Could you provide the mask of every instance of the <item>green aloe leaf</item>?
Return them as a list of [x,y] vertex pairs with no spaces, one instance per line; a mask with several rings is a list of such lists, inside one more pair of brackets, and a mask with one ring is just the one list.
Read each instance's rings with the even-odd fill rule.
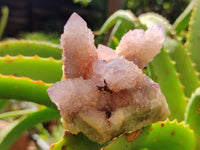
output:
[[15,117],[28,114],[35,112],[37,111],[34,109],[24,109],[26,110],[21,110],[13,111],[5,112],[0,114],[0,119],[3,119],[11,117]]
[[135,149],[136,150],[142,148],[148,148],[148,150],[160,150],[158,149],[167,150],[190,150],[194,148],[195,146],[195,137],[194,133],[189,127],[184,125],[183,123],[179,123],[176,121],[171,121],[167,120],[169,121],[155,123],[150,126],[143,129],[139,136],[134,139],[131,141],[127,141],[127,135],[124,135],[114,140],[107,146],[102,149],[105,150],[131,150]]
[[190,97],[193,92],[200,86],[199,75],[199,74],[196,70],[194,64],[191,59],[190,56],[191,54],[187,52],[186,51],[184,46],[181,41],[167,37],[164,44],[164,47],[170,51],[170,55],[172,59],[176,62],[175,66],[177,71],[179,74],[179,78],[184,87],[184,92],[187,97]]
[[137,134],[133,133],[135,132],[131,133],[122,135],[117,138],[112,140],[109,144],[103,147],[102,150],[116,150],[114,149],[121,150],[133,150],[133,149],[137,150],[143,148],[144,148],[145,139],[146,139],[150,132],[151,127],[153,125],[151,125],[149,126],[148,126],[142,129],[142,131],[137,137]]
[[41,81],[35,81],[28,78],[23,78],[25,77],[19,78],[12,76],[6,76],[0,75],[0,98],[3,99],[9,99],[22,100],[36,103],[44,105],[51,108],[56,108],[55,104],[51,102],[48,95],[46,91],[51,85],[52,84],[48,84]]
[[74,135],[70,133],[68,133],[66,132],[64,136],[60,141],[56,143],[51,146],[50,150],[101,150],[99,149],[103,146],[90,140],[82,134],[80,132],[78,135]]
[[200,45],[200,29],[199,31],[200,23],[200,16],[199,18],[200,10],[200,0],[196,0],[196,1],[192,14],[190,21],[188,35],[187,34],[186,50],[189,52],[191,52],[191,57],[195,64],[196,64],[196,68],[199,73],[200,71],[200,58],[199,60],[200,53],[199,49]]
[[170,120],[177,119],[178,121],[182,121],[184,119],[184,115],[186,108],[186,101],[180,81],[174,66],[175,65],[171,59],[168,52],[163,48],[162,48],[160,53],[156,56],[152,62],[150,64],[152,65],[149,65],[149,69],[152,70],[154,76],[154,77],[151,78],[157,79],[156,80],[159,84],[162,92],[165,96],[170,110],[170,117],[169,115]]
[[117,11],[108,18],[101,28],[100,31],[101,34],[105,32],[114,25],[116,24],[116,22],[120,20],[123,21],[127,22],[127,21],[132,24],[134,20],[135,21],[137,20],[136,17],[132,14],[133,13],[127,10],[119,10]]
[[177,123],[177,121],[171,121],[173,122],[165,121],[160,123],[160,122],[153,124],[151,130],[152,130],[146,140],[145,147],[146,147],[150,150],[160,149],[173,150],[187,150],[194,149],[195,145],[195,136],[193,130],[192,130],[187,126],[184,125],[182,121],[182,123]]
[[188,27],[192,11],[197,0],[192,0],[187,7],[175,21],[173,25],[173,26],[176,31],[176,32],[181,33],[179,32],[183,31]]
[[196,150],[199,150],[200,148],[200,88],[198,88],[192,95],[191,99],[188,104],[187,107],[187,109],[185,115],[185,124],[189,124],[190,128],[194,130],[196,137],[197,144],[196,146]]
[[[172,61],[169,55],[164,48],[161,51],[148,66],[148,72],[151,78],[155,81],[159,83],[162,92],[165,96],[170,110],[170,114],[169,118],[172,120],[177,118],[179,120],[177,121],[182,121],[184,119],[184,115],[186,107],[186,101],[185,96],[183,92],[183,88],[177,75],[177,73],[175,67],[175,62]],[[139,18],[141,22],[149,27],[155,24],[163,24],[164,28],[166,32],[166,35],[171,35],[171,31],[173,34],[173,28],[165,18],[157,14],[151,13],[145,13],[147,14],[140,15]]]
[[144,13],[142,14],[138,17],[141,23],[147,26],[148,28],[156,24],[162,24],[164,28],[166,35],[168,35],[172,32],[174,31],[171,25],[167,19],[160,15],[155,13],[149,12],[151,13]]
[[110,28],[113,26],[115,26],[114,27],[110,35],[109,42],[108,41],[108,46],[114,49],[115,49],[116,45],[114,41],[113,42],[113,37],[119,40],[120,40],[123,35],[131,29],[132,29],[136,28],[140,26],[140,28],[146,28],[142,25],[141,25],[137,18],[135,17],[133,13],[127,10],[118,10],[108,18],[101,28],[100,31],[101,34],[105,32]]
[[115,39],[120,40],[121,38],[124,34],[125,33],[129,31],[129,30],[134,28],[134,24],[127,21],[128,22],[120,20],[118,21],[117,21],[113,28],[112,33],[111,31],[110,38],[108,44],[108,46],[114,49],[115,49],[117,45],[116,46],[114,39],[112,38],[117,38]]
[[48,83],[53,83],[61,80],[62,74],[62,62],[57,60],[55,60],[52,58],[49,59],[45,58],[41,58],[37,56],[31,57],[26,57],[19,55],[21,56],[13,57],[10,56],[0,57],[0,73],[4,75],[12,75],[16,76],[21,77],[23,76],[28,77],[34,80],[41,80]]
[[37,112],[32,113],[23,118],[19,119],[20,120],[15,121],[6,128],[0,133],[0,144],[1,150],[8,150],[17,139],[21,136],[23,132],[35,126],[36,124],[49,121],[51,120],[60,118],[59,112],[55,110],[47,108],[40,110]]
[[187,109],[185,116],[185,124],[189,124],[190,128],[193,129],[200,137],[200,88],[198,88],[192,95],[191,99],[188,104]]
[[12,40],[10,41],[0,42],[0,56],[4,56],[8,55],[13,56],[21,55],[28,56],[33,56],[37,55],[40,57],[49,58],[47,57],[52,57],[55,59],[56,59],[60,60],[62,56],[62,50],[58,45],[47,42],[43,42],[27,40]]
[[197,89],[196,88],[200,86],[199,75],[196,71],[194,67],[193,63],[190,57],[190,53],[187,53],[183,44],[177,38],[175,34],[173,36],[172,33],[174,33],[174,29],[173,28],[165,18],[157,14],[153,13],[146,13],[141,15],[140,14],[139,18],[141,22],[149,27],[156,24],[163,24],[166,34],[167,35],[165,40],[164,43],[164,48],[170,51],[170,55],[172,59],[172,60],[176,62],[175,66],[177,71],[179,74],[179,78],[184,87],[184,92],[187,97],[190,97],[192,92],[193,92]]
[[0,20],[0,38],[1,38],[4,31],[5,27],[6,26],[9,13],[9,11],[8,7],[4,6],[3,8],[2,6],[2,16]]

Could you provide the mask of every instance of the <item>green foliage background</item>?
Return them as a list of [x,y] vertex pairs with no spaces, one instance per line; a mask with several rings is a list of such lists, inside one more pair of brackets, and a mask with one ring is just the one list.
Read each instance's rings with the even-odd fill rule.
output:
[[[101,145],[90,140],[82,134],[74,135],[65,133],[58,143],[54,138],[52,142],[57,142],[51,146],[51,150],[58,150],[62,149],[73,150],[79,149],[86,150],[99,150],[102,146],[104,150],[121,150],[144,149],[153,150],[157,149],[190,150],[194,149],[198,150],[200,146],[200,82],[199,78],[200,64],[199,59],[200,53],[199,49],[200,45],[199,39],[200,35],[199,25],[200,27],[200,0],[192,0],[188,6],[176,20],[173,24],[164,17],[155,13],[145,13],[135,16],[131,11],[121,10],[117,11],[108,18],[100,29],[100,34],[109,35],[109,40],[107,45],[115,49],[124,33],[131,29],[135,29],[140,28],[145,29],[154,24],[163,24],[166,34],[166,39],[160,53],[155,58],[147,67],[145,71],[154,81],[158,82],[162,91],[166,98],[171,113],[168,120],[162,122],[158,122],[142,129],[142,131],[136,139],[132,141],[126,141],[126,135],[121,135],[114,140],[103,145]],[[17,139],[22,135],[24,131],[36,128],[40,133],[40,137],[48,137],[46,140],[56,134],[49,134],[46,129],[36,125],[49,121],[60,119],[59,112],[54,104],[50,100],[46,91],[52,84],[61,80],[62,74],[62,65],[61,58],[62,50],[58,44],[58,38],[50,35],[38,34],[33,35],[27,34],[22,36],[29,39],[34,38],[38,40],[16,40],[0,41],[0,108],[2,112],[0,115],[1,120],[8,120],[8,118],[12,120],[9,126],[0,132],[0,146],[1,150],[8,150]],[[151,7],[159,5],[163,9],[171,9],[170,12],[176,11],[173,5],[173,1],[168,2],[159,0],[155,1],[145,1],[141,0],[137,5],[136,1],[126,1],[125,5],[127,5],[137,13],[141,11],[137,8],[149,10]],[[4,111],[5,107],[10,104],[13,99],[19,103],[22,101],[32,102],[36,109],[15,110]],[[8,8],[4,7],[2,10],[2,16],[0,24],[0,34],[1,36],[5,27],[8,15]],[[50,42],[43,42],[49,38],[45,38],[50,36],[53,40]],[[175,1],[180,5],[188,1]],[[101,39],[99,34],[96,39]],[[60,122],[55,125],[60,127]],[[133,7],[131,2],[135,2]],[[110,30],[111,34],[106,33]]]

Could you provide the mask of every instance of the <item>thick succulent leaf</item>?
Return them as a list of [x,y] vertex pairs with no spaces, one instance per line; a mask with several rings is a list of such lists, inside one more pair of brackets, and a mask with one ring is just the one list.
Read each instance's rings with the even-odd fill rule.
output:
[[190,18],[191,17],[192,9],[193,9],[195,4],[197,0],[192,0],[187,7],[180,15],[175,21],[173,25],[173,26],[176,31],[176,32],[181,33],[179,32],[183,31],[188,27]]
[[165,150],[163,149],[170,150],[189,150],[194,149],[195,145],[195,135],[193,131],[189,127],[184,125],[183,122],[178,124],[176,120],[171,122],[170,121],[160,122],[153,124],[150,130],[151,130],[149,135],[148,135],[144,144],[145,146],[143,147],[147,147],[150,150],[160,149]]
[[147,26],[148,28],[156,24],[162,24],[166,33],[167,36],[170,32],[174,31],[172,29],[172,27],[168,20],[162,16],[158,14],[150,12],[151,13],[144,13],[142,14],[138,17],[141,23]]
[[194,134],[196,135],[196,150],[199,150],[200,148],[200,136],[198,134]]
[[13,75],[18,77],[22,77],[23,76],[28,77],[34,80],[41,80],[48,83],[53,83],[61,80],[62,74],[62,62],[57,60],[55,60],[52,58],[49,59],[45,58],[46,59],[37,56],[31,57],[27,57],[21,56],[13,57],[6,55],[8,56],[2,57],[0,57],[0,73],[4,75]]
[[119,22],[118,20],[114,26],[109,38],[108,45],[110,47],[114,49],[115,49],[117,45],[115,43],[113,39],[113,38],[117,38],[115,39],[120,40],[121,38],[124,34],[125,33],[129,31],[127,30],[134,29],[135,27],[133,23],[134,23],[133,21],[132,23],[124,20],[122,21],[123,20],[119,20]]
[[8,17],[9,11],[8,7],[5,6],[1,8],[2,14],[2,16],[0,20],[0,38],[1,38],[4,31],[5,27],[6,26]]
[[[174,65],[168,53],[163,49],[160,54],[159,54],[155,57],[153,62],[149,64],[148,68],[148,72],[150,73],[151,78],[158,82],[161,88],[161,90],[165,96],[171,113],[170,114],[170,119],[175,119],[176,117],[179,121],[183,120],[185,111],[186,105],[185,97],[178,77],[177,76],[176,71],[174,67]],[[167,33],[171,31],[173,29],[166,19],[165,19],[161,16],[150,13],[145,14],[147,15],[141,15],[139,18],[143,24],[148,25],[146,26],[151,26],[157,23],[162,23]]]
[[103,146],[90,140],[82,134],[80,132],[78,135],[74,135],[70,133],[68,133],[66,132],[63,138],[58,142],[54,144],[52,144],[51,148],[50,146],[50,150],[101,150],[99,149]]
[[180,81],[178,77],[175,69],[174,64],[171,59],[168,52],[163,48],[162,48],[161,52],[156,56],[149,66],[150,67],[149,69],[153,68],[152,71],[153,72],[154,71],[153,75],[155,75],[155,77],[151,77],[157,79],[157,81],[159,84],[162,92],[165,96],[170,110],[170,117],[169,115],[170,120],[177,119],[178,121],[182,121],[184,119],[184,115],[186,108],[186,101],[185,96],[182,89]]
[[119,136],[118,138],[114,139],[107,145],[102,148],[102,150],[131,150],[135,149],[136,150],[141,148],[145,148],[144,147],[145,140],[150,133],[150,130],[152,125],[151,125],[149,126],[148,126],[142,129],[142,131],[140,130]]
[[[193,131],[187,126],[186,126],[182,123],[177,123],[177,121],[170,121],[168,120],[164,122],[159,122],[155,123],[150,126],[143,129],[139,136],[135,138],[136,133],[131,133],[128,135],[124,135],[115,140],[112,141],[109,145],[102,149],[105,150],[116,150],[114,149],[121,150],[130,150],[134,149],[147,148],[150,150],[162,149],[163,150],[189,150],[194,148],[195,146],[195,136]],[[133,134],[133,136],[130,135]]]
[[184,87],[184,92],[187,97],[190,97],[192,93],[196,90],[196,88],[200,86],[199,75],[196,70],[194,65],[190,57],[190,53],[186,52],[185,48],[181,41],[178,40],[174,38],[174,39],[167,37],[165,41],[164,46],[166,49],[170,51],[170,55],[172,59],[176,62],[175,66],[178,73],[179,78]]
[[110,27],[114,26],[114,27],[110,35],[109,42],[108,41],[108,46],[114,49],[115,49],[116,45],[117,46],[113,40],[113,38],[120,40],[123,35],[131,29],[137,28],[139,26],[145,28],[145,27],[141,25],[137,18],[129,11],[125,10],[119,10],[114,13],[114,14],[109,17],[101,28],[100,31],[100,33],[103,33],[107,31]]
[[41,110],[37,112],[35,112],[30,114],[24,118],[18,119],[20,120],[15,121],[6,128],[0,133],[0,144],[1,150],[8,150],[17,139],[21,136],[23,132],[35,126],[36,124],[49,121],[53,119],[58,119],[60,116],[58,111],[52,109],[46,108]]
[[187,107],[185,115],[185,124],[189,124],[190,128],[194,130],[196,137],[196,150],[199,150],[200,148],[200,88],[198,88],[192,95],[191,99],[188,104]]
[[23,115],[29,114],[37,111],[34,109],[24,109],[26,110],[21,110],[13,111],[5,112],[0,114],[0,119],[3,119],[11,117],[17,117]]
[[147,66],[147,74],[153,81],[157,82],[157,78],[154,66],[152,63],[149,63]]
[[105,32],[120,20],[123,21],[128,22],[133,24],[133,22],[137,20],[136,17],[132,14],[133,13],[127,10],[119,10],[117,11],[109,17],[103,25],[100,30],[100,33],[104,33]]
[[62,51],[60,47],[58,45],[46,42],[42,42],[27,40],[12,40],[10,41],[0,42],[0,56],[10,55],[11,56],[23,55],[26,56],[33,56],[37,55],[40,57],[49,58],[47,57],[52,57],[59,60],[61,59]]
[[193,129],[200,137],[200,88],[198,88],[192,95],[191,99],[188,104],[187,109],[185,116],[185,124],[189,124],[190,128]]
[[12,76],[6,76],[0,75],[0,98],[3,99],[11,99],[28,101],[33,102],[44,105],[51,108],[56,108],[55,104],[51,102],[48,95],[46,91],[51,85],[49,84],[47,84],[41,81],[35,81],[28,78],[23,78],[25,77],[19,78]]
[[188,35],[187,34],[186,50],[189,52],[191,52],[191,57],[194,62],[195,64],[196,62],[196,67],[197,71],[199,71],[200,73],[200,58],[199,60],[200,53],[199,49],[200,45],[200,28],[199,30],[200,24],[200,16],[199,18],[200,10],[200,0],[196,0],[196,1],[192,14],[190,21]]
[[164,43],[164,48],[170,51],[170,55],[173,60],[176,64],[175,65],[176,69],[179,74],[179,78],[184,87],[184,92],[187,97],[190,97],[192,92],[194,92],[199,85],[200,87],[199,76],[195,69],[192,61],[191,60],[190,55],[191,54],[186,52],[185,48],[181,42],[177,38],[174,34],[172,39],[172,34],[169,34],[171,31],[173,34],[174,30],[173,28],[166,19],[161,16],[157,14],[151,13],[147,13],[139,16],[139,18],[143,24],[147,25],[148,27],[154,25],[158,23],[162,23],[164,26],[165,32],[170,36],[166,36]]

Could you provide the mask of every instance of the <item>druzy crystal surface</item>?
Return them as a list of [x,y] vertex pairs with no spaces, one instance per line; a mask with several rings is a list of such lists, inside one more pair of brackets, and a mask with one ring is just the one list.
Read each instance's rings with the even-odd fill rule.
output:
[[63,49],[63,53],[62,58],[63,64],[64,80],[56,83],[47,90],[50,98],[57,106],[62,117],[62,122],[65,129],[74,134],[81,132],[94,141],[100,143],[104,143],[121,134],[139,129],[157,121],[166,119],[169,113],[168,107],[164,95],[162,94],[158,84],[154,82],[141,71],[160,51],[164,40],[164,31],[162,25],[155,25],[145,31],[141,30],[142,29],[131,30],[123,36],[118,46],[115,51],[110,48],[103,45],[100,45],[96,48],[94,44],[94,36],[91,30],[87,26],[86,22],[77,14],[73,13],[67,22],[64,28],[64,32],[61,37],[61,45]]

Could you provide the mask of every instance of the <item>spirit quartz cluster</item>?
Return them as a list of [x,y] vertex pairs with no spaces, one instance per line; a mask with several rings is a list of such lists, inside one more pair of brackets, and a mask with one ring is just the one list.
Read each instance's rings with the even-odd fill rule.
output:
[[73,13],[67,22],[64,28],[64,32],[61,37],[61,45],[63,49],[62,59],[64,76],[63,81],[57,82],[47,90],[50,98],[57,106],[60,111],[64,128],[73,134],[81,132],[92,140],[102,144],[123,133],[139,129],[159,120],[165,120],[169,113],[168,107],[165,98],[161,92],[158,84],[154,82],[141,71],[149,62],[153,60],[153,57],[159,53],[164,40],[164,31],[162,25],[155,25],[145,31],[141,29],[131,30],[123,36],[118,46],[115,51],[110,48],[103,45],[100,45],[96,48],[94,44],[94,36],[91,30],[87,26],[86,22],[77,14]]

